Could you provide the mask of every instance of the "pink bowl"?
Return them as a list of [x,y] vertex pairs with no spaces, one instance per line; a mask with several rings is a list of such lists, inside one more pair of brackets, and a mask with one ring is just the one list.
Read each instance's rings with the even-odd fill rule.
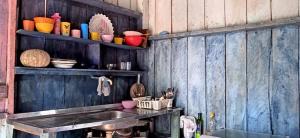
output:
[[108,43],[112,42],[112,41],[114,37],[114,35],[101,35],[101,37],[104,42],[108,42]]
[[126,109],[131,109],[135,107],[137,103],[136,102],[131,100],[126,100],[128,101],[122,101],[122,106]]

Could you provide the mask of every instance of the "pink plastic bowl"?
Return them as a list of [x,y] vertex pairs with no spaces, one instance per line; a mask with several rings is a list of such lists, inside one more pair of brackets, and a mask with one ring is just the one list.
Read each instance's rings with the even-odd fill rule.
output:
[[131,109],[135,107],[137,103],[135,101],[129,100],[127,101],[122,101],[122,106],[126,109]]
[[114,35],[101,35],[103,41],[108,43],[112,42],[112,41],[114,37]]

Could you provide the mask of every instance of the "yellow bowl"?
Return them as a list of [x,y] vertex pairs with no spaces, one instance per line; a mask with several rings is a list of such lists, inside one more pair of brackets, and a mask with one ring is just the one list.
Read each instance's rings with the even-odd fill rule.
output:
[[34,18],[36,29],[40,32],[47,33],[51,33],[52,29],[53,31],[54,25],[54,20],[50,18],[42,17],[36,17]]
[[35,25],[37,30],[40,32],[45,33],[51,33],[53,29],[54,25],[49,23],[36,23]]

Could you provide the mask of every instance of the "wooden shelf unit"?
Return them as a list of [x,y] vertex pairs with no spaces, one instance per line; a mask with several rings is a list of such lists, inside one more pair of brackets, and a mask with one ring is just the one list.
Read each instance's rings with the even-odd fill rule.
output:
[[144,71],[134,71],[116,70],[108,70],[90,69],[73,69],[75,68],[70,69],[52,68],[39,68],[21,67],[15,67],[15,74],[20,75],[64,75],[83,76],[97,76],[101,75],[116,76],[121,76],[125,77],[136,76],[139,74],[143,75]]

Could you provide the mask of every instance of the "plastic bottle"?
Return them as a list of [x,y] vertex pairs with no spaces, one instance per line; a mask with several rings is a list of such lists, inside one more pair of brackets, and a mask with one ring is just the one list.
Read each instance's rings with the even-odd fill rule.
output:
[[59,14],[60,13],[55,13],[51,16],[52,20],[53,18],[55,22],[54,25],[54,29],[53,30],[54,34],[60,35],[60,31],[61,17]]

